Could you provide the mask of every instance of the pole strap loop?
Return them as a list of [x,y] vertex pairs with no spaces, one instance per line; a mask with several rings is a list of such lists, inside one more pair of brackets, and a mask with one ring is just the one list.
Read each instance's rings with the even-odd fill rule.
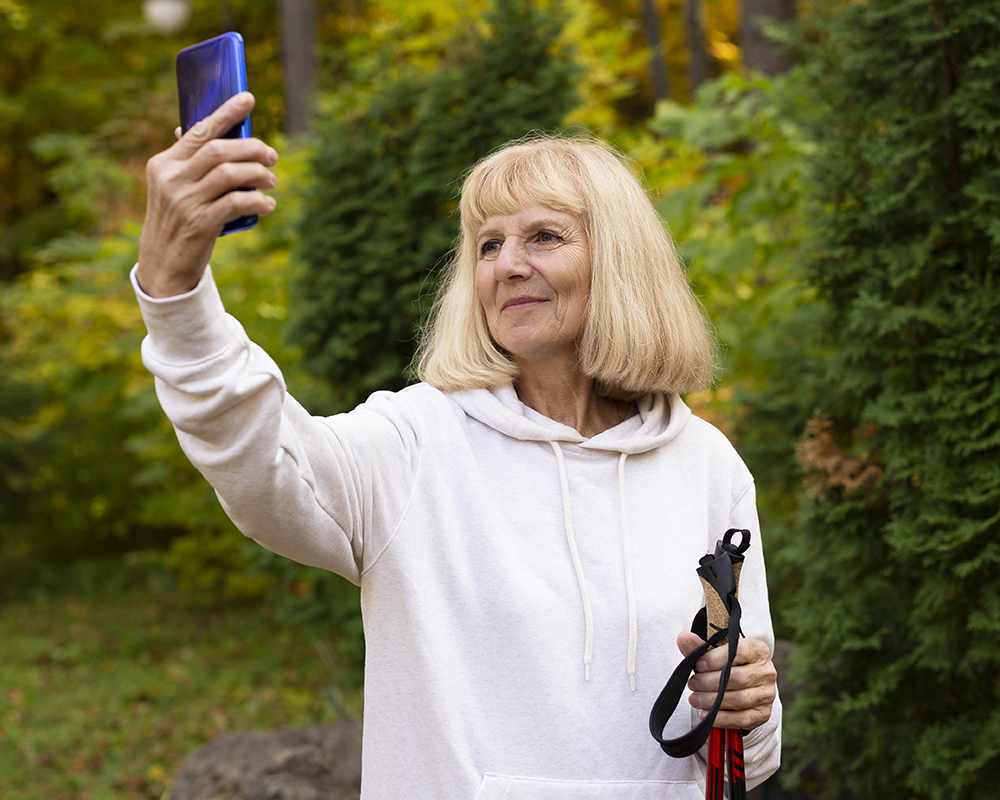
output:
[[[750,531],[742,529],[730,529],[718,543],[714,554],[709,554],[702,558],[697,572],[706,590],[706,606],[699,610],[695,616],[691,630],[705,641],[678,664],[652,707],[649,720],[650,733],[666,754],[681,759],[694,754],[706,744],[721,706],[736,655],[740,635],[741,609],[738,598],[739,573],[744,559],[743,555],[750,543]],[[719,688],[714,702],[704,719],[684,735],[673,739],[663,739],[664,728],[680,701],[690,675],[694,672],[697,661],[711,649],[728,644],[727,662],[722,670]],[[734,545],[731,540],[736,532],[741,534],[740,545]]]

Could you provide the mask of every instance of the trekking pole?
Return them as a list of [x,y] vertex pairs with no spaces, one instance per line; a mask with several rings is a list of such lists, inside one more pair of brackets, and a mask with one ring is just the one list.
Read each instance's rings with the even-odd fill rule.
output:
[[[699,573],[706,595],[707,633],[724,633],[722,640],[715,645],[709,644],[708,649],[728,645],[731,636],[738,636],[738,628],[735,634],[730,630],[731,600],[738,602],[739,580],[744,558],[742,551],[731,542],[734,531],[730,530],[717,545],[715,553],[707,555],[701,559]],[[745,782],[742,764],[742,733],[738,730],[721,729],[712,727],[709,739],[708,762],[706,784],[706,800],[723,800],[724,772],[728,766],[729,800],[738,800],[745,797]],[[713,573],[727,561],[732,573],[731,582],[728,573],[722,581]],[[731,595],[718,593],[720,586],[731,590]],[[741,538],[741,547],[749,542],[743,542]],[[732,656],[727,666],[732,665]]]
[[[697,572],[705,590],[706,606],[697,613],[692,625],[692,631],[706,641],[682,660],[670,677],[653,706],[649,722],[651,734],[667,754],[678,758],[690,756],[709,742],[706,800],[724,800],[725,768],[728,754],[730,800],[745,800],[746,793],[741,730],[729,731],[713,727],[724,696],[736,655],[740,631],[741,609],[738,599],[738,585],[745,552],[750,543],[750,531],[743,529],[729,529],[718,543],[714,553],[709,553],[700,560]],[[715,702],[704,718],[688,733],[674,739],[666,740],[662,736],[666,724],[680,700],[689,675],[693,673],[696,662],[710,649],[726,645],[728,652],[727,664],[723,667]],[[733,544],[733,535],[740,533],[740,544]]]
[[718,728],[712,728],[708,743],[706,786],[706,800],[723,800],[724,796],[725,772],[725,757],[726,741],[723,730]]
[[729,800],[746,800],[747,794],[745,779],[745,769],[743,749],[743,732],[739,729],[726,729],[726,737],[727,765],[729,773]]

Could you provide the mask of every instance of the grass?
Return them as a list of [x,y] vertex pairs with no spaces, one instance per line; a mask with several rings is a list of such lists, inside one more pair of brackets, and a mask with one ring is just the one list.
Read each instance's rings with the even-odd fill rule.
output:
[[[127,583],[111,580],[65,587],[6,604],[0,611],[0,796],[6,800],[124,800],[166,797],[186,755],[223,732],[316,724],[334,719],[337,691],[314,643],[306,634],[280,625],[260,610],[244,607],[209,609],[186,605],[171,592],[143,581]],[[360,709],[360,697],[346,701],[352,712]]]

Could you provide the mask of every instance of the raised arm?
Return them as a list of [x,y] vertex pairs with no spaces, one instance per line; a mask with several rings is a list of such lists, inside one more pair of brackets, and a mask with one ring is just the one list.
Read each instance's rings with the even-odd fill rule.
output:
[[149,193],[138,263],[131,276],[149,334],[141,345],[144,364],[155,375],[157,395],[187,456],[212,485],[227,512],[243,533],[282,555],[339,573],[356,582],[398,524],[414,483],[420,448],[419,425],[404,401],[377,397],[350,413],[331,418],[313,418],[288,394],[278,365],[258,346],[250,341],[239,322],[226,313],[207,264],[224,221],[248,214],[269,214],[275,201],[260,192],[226,191],[238,187],[270,188],[276,182],[269,168],[278,160],[275,151],[258,140],[216,139],[250,111],[254,99],[247,93],[235,97],[148,163]]

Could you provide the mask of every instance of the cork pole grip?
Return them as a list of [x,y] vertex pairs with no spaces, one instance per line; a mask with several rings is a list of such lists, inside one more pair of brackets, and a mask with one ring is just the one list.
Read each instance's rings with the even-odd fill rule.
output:
[[[706,634],[710,637],[717,630],[728,630],[729,624],[729,613],[723,599],[704,577],[699,576],[706,596],[706,608],[708,629]],[[739,581],[743,562],[738,562],[733,565],[735,581],[735,593],[738,599]],[[716,645],[721,646],[728,644],[728,634]]]

